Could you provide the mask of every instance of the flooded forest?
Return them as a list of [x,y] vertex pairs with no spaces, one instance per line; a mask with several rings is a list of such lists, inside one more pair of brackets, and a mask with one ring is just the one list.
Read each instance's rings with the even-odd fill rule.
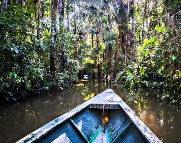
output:
[[0,3],[0,142],[8,143],[15,142],[47,123],[92,98],[106,89],[111,88],[124,100],[137,115],[150,129],[154,133],[165,143],[174,142],[181,142],[181,44],[181,0],[1,0]]

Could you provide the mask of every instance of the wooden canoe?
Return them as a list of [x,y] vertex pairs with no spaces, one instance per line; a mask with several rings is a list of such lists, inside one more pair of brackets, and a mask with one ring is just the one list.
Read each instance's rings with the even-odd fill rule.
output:
[[18,141],[17,143],[33,142],[48,143],[92,143],[100,143],[98,142],[105,143],[161,143],[162,141],[158,139],[158,138],[139,118],[121,98],[111,89],[108,89],[93,98],[84,103],[61,116],[52,121],[40,128]]

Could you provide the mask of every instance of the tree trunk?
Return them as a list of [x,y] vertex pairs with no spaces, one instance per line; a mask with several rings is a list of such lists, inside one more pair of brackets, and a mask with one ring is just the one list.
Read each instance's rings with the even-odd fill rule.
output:
[[92,44],[92,56],[93,54],[94,42],[94,32],[93,31],[91,32],[92,36],[91,34]]
[[7,0],[1,0],[1,11],[6,11],[7,9]]
[[57,3],[56,5],[56,0],[52,0],[51,3],[52,10],[51,13],[51,42],[50,47],[51,45],[50,54],[50,70],[52,74],[56,69],[56,51],[55,53],[56,49],[56,7]]
[[74,59],[77,59],[77,55],[78,43],[77,34],[77,30],[76,19],[74,23],[75,23],[74,31],[75,39],[74,52]]
[[[58,8],[59,16],[59,20],[60,24],[62,24],[64,17],[64,0],[58,0]],[[63,29],[59,29],[61,30]],[[59,31],[61,32],[63,31]]]
[[[25,0],[18,0],[18,2],[21,6],[25,5]],[[39,1],[40,0],[38,0],[38,1]]]
[[[59,32],[62,38],[64,37],[62,37],[63,35],[62,36],[63,29],[63,25],[64,11],[64,0],[59,0],[58,6],[59,18],[60,27]],[[63,46],[65,45],[61,44],[58,46],[60,47],[59,58],[60,63],[59,68],[61,72],[64,72],[65,68],[65,64],[64,51]]]
[[[97,57],[97,72],[98,70],[97,74],[98,78],[101,78],[101,69],[100,64],[99,53],[96,53],[98,54]],[[96,45],[98,49],[99,46],[99,30],[97,30],[96,37]],[[97,51],[99,52],[99,50]]]
[[144,33],[145,20],[147,12],[147,6],[148,0],[145,0],[145,2],[143,14],[143,18],[142,31],[142,41],[143,43],[144,35],[145,31]]
[[41,29],[41,23],[40,25],[41,21],[41,0],[38,0],[37,5],[38,5],[38,9],[37,20],[37,38],[39,43],[37,51],[38,51],[38,61],[40,61],[40,49],[41,35],[41,31],[40,33]]
[[128,27],[129,21],[129,16],[130,8],[130,4],[129,0],[128,0],[127,4],[125,5],[126,9],[125,7],[126,19],[126,25],[127,25],[125,30],[128,32],[125,33],[126,37],[126,43],[127,43],[126,47],[128,48],[130,45],[130,41],[129,37],[130,39],[129,35],[130,31]]
[[127,31],[128,31],[126,27],[123,25],[127,24],[128,16],[127,18],[128,14],[128,2],[127,4],[123,6],[122,0],[119,0],[119,10],[121,14],[122,12],[122,14],[117,16],[116,18],[116,22],[117,22],[119,26],[118,27],[119,31],[119,35],[120,45],[124,56],[125,68],[127,65],[127,52],[128,40]]
[[[1,23],[0,26],[0,32],[1,38],[0,36],[1,44],[6,42],[6,32],[3,27]],[[1,0],[1,12],[8,10],[7,9],[7,0]]]
[[136,43],[135,30],[135,5],[134,0],[132,0],[132,7],[133,11],[132,20],[132,60],[135,61],[135,47],[136,49],[135,45],[136,47]]
[[67,8],[66,6],[67,12],[67,32],[69,32],[69,0],[67,0]]
[[127,66],[127,53],[126,42],[125,38],[126,39],[125,37],[124,30],[123,26],[118,25],[120,26],[118,27],[119,29],[119,34],[120,44],[123,54],[124,58],[125,66]]
[[[94,48],[93,50],[94,46],[94,32],[92,30],[91,34],[91,38],[92,42],[91,40],[92,44],[92,48],[91,55],[92,59],[94,59]],[[94,69],[95,65],[95,60],[94,62],[91,67],[92,67],[92,76],[94,79],[95,75]]]
[[110,15],[108,15],[109,30],[109,38],[110,36],[109,41],[107,52],[106,59],[108,66],[108,73],[107,78],[109,74],[111,77],[111,81],[113,79],[112,74],[113,76],[112,71],[112,66],[111,62],[112,52],[111,36],[111,31],[112,33],[111,28]]
[[119,57],[119,53],[120,43],[119,45],[120,41],[119,43],[119,37],[117,37],[116,40],[116,49],[114,55],[114,61],[115,59],[114,68],[114,73],[113,78],[115,78],[118,71],[119,62],[118,57]]

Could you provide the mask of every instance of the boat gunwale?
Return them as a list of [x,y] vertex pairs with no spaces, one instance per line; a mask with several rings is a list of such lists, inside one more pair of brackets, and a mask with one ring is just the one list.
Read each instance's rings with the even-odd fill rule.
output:
[[[121,103],[120,105],[121,107],[129,118],[130,118],[131,121],[135,126],[138,130],[149,143],[163,143],[148,127],[143,122],[134,112],[123,100],[122,103],[122,104],[123,106],[121,106]],[[127,107],[123,107],[124,106],[126,106]]]
[[[148,128],[134,112],[112,89],[107,89],[93,98],[85,102],[71,110],[64,114],[53,120],[41,127],[34,131],[18,141],[15,143],[34,142],[38,140],[56,128],[60,125],[68,120],[72,117],[86,108],[87,108],[92,104],[99,104],[104,105],[108,104],[113,105],[119,105],[130,119],[133,124],[135,125],[138,130],[148,142],[153,143],[162,143],[162,141]],[[114,95],[109,98],[110,97],[108,96],[112,94]],[[106,100],[106,96],[108,99],[109,100]],[[102,98],[103,98],[103,100],[99,100]],[[101,97],[104,96],[105,96],[105,97]]]
[[[15,143],[23,143],[34,142],[40,139],[44,136],[48,134],[50,132],[56,128],[60,125],[67,121],[76,114],[80,112],[89,106],[89,105],[90,104],[86,105],[78,111],[73,113],[70,112],[74,112],[72,111],[77,110],[77,107],[60,116],[44,125],[31,133],[24,137]],[[69,116],[65,116],[68,114],[70,114]]]

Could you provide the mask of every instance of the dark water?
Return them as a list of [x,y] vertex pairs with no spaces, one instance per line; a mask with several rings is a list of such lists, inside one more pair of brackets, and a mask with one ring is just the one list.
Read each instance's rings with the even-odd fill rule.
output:
[[166,104],[156,100],[154,97],[155,95],[144,93],[127,93],[119,86],[115,84],[112,85],[111,84],[103,80],[101,81],[81,81],[80,83],[63,90],[63,91],[52,93],[46,93],[40,96],[34,97],[30,99],[25,100],[20,103],[16,103],[0,107],[0,142],[4,143],[9,142],[14,142],[20,139],[46,123],[61,115],[66,112],[79,105],[85,101],[108,88],[112,88],[137,114],[141,119],[163,142],[168,143],[177,143],[181,142],[181,107]]

